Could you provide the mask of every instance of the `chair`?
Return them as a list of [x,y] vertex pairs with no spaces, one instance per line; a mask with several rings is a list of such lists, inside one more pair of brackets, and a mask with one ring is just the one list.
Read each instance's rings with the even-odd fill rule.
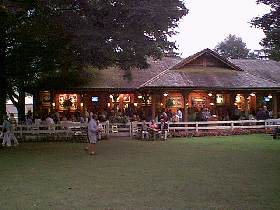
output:
[[136,139],[140,139],[140,135],[139,131],[140,133],[138,126],[138,124],[134,122],[133,121],[131,125],[132,127],[132,132],[131,137]]
[[111,129],[112,133],[118,133],[118,126],[116,125],[112,125],[112,131]]

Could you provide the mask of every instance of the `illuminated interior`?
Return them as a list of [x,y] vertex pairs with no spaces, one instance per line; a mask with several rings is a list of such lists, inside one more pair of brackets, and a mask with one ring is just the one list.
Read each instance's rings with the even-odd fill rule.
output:
[[[77,110],[78,106],[78,98],[77,94],[59,94],[58,97],[59,110],[69,110],[67,109],[71,108],[69,109],[74,111]],[[68,101],[66,100],[70,100],[72,103],[70,107],[66,107],[65,105],[65,101]]]

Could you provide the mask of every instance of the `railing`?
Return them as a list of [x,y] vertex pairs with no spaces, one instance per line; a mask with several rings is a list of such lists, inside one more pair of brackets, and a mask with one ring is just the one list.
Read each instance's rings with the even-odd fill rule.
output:
[[[174,131],[172,132],[181,131],[193,131],[197,132],[201,131],[218,130],[230,130],[232,131],[236,129],[264,129],[264,130],[275,127],[280,127],[280,119],[270,119],[266,120],[250,120],[228,121],[213,121],[191,122],[168,122],[168,131]],[[141,123],[136,122],[132,127],[132,128],[141,127]]]
[[[39,125],[34,124],[30,125],[17,125],[14,129],[14,131],[15,135],[21,139],[25,139],[30,138],[28,139],[37,138],[35,139],[42,138],[46,138],[44,137],[55,139],[64,139],[69,140],[75,138],[77,138],[85,140],[87,139],[87,124],[81,123],[71,122],[67,122],[65,121],[58,124],[47,125],[37,124]],[[109,132],[109,122],[107,121],[108,122],[101,123],[102,129],[102,134],[106,136]],[[2,126],[0,126],[0,131],[2,130]]]
[[[196,132],[214,130],[230,130],[232,131],[236,129],[262,129],[266,130],[270,128],[280,127],[280,119],[271,119],[267,120],[251,120],[229,121],[214,121],[192,122],[168,122],[168,132],[189,131]],[[22,139],[28,137],[40,138],[43,137],[58,139],[86,138],[87,134],[87,124],[84,124],[72,122],[61,122],[60,124],[50,125],[17,125],[14,131],[16,136]],[[141,128],[142,122],[133,122],[124,124],[120,123],[111,123],[107,122],[101,123],[102,127],[102,134],[105,136],[128,136],[132,137],[134,133]],[[0,126],[0,130],[2,130],[2,126]]]

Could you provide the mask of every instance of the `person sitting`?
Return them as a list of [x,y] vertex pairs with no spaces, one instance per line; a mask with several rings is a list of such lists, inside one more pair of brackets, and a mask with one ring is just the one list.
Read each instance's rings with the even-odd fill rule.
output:
[[45,121],[47,125],[51,125],[55,124],[54,121],[50,116],[49,114],[46,119],[45,120]]
[[158,131],[158,126],[156,122],[154,121],[156,120],[152,120],[150,125],[149,128],[154,131]]
[[171,121],[174,122],[175,122],[175,123],[180,121],[180,119],[177,113],[173,113],[173,115]]
[[208,108],[204,108],[202,111],[202,120],[205,121],[206,121],[210,118],[211,114]]

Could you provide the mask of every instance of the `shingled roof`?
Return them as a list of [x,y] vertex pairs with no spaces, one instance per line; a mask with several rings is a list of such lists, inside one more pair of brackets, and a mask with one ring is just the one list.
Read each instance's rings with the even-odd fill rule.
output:
[[275,82],[279,84],[280,82],[280,62],[269,60],[260,60],[242,59],[231,59],[230,61],[234,64],[239,67],[245,71],[249,72],[254,75],[258,75],[258,76],[269,80]]
[[160,73],[165,70],[168,69],[176,64],[182,60],[177,57],[165,57],[160,60],[148,59],[149,67],[146,69],[141,69],[135,68],[131,70],[132,79],[130,80],[124,77],[125,71],[117,67],[113,67],[96,71],[93,74],[90,82],[86,85],[79,88],[84,89],[89,89],[100,90],[109,89],[116,90],[114,89],[121,90],[134,90],[138,89],[141,85]]
[[140,87],[145,88],[171,88],[210,89],[208,88],[217,89],[269,89],[273,88],[280,89],[280,63],[273,61],[238,60],[227,60],[223,58],[216,53],[209,49],[206,49],[198,53],[185,59],[174,66],[162,72],[145,83]]

